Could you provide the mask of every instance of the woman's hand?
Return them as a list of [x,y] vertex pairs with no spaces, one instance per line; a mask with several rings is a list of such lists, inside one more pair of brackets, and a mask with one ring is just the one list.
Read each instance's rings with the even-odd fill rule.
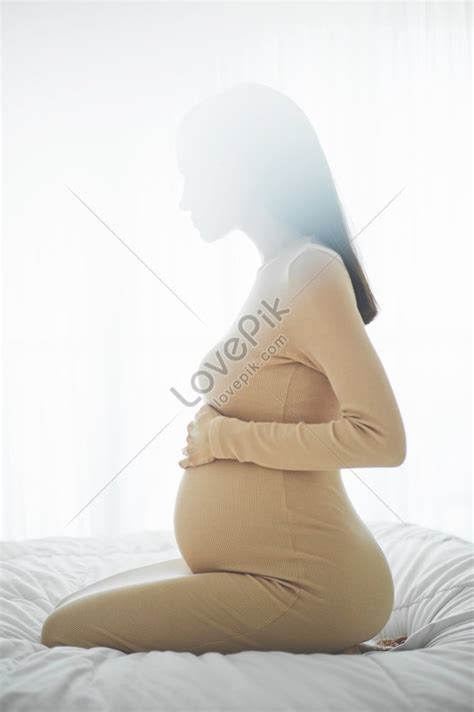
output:
[[213,462],[216,458],[211,454],[209,442],[209,428],[211,420],[220,415],[213,407],[206,404],[201,407],[196,413],[193,420],[188,424],[187,429],[188,434],[186,439],[187,445],[182,451],[187,457],[177,463],[183,468],[196,466]]

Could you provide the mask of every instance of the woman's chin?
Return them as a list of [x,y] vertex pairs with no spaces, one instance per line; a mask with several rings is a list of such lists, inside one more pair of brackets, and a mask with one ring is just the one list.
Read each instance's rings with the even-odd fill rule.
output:
[[201,226],[195,226],[200,235],[202,240],[209,243],[217,241],[221,236],[221,234],[212,231]]

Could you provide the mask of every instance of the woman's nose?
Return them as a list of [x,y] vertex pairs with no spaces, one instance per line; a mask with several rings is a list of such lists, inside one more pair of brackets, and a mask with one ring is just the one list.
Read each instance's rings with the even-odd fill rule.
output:
[[186,201],[184,195],[183,195],[180,200],[178,205],[181,210],[186,211],[184,210],[189,210],[189,206],[188,206]]
[[179,208],[182,210],[189,210],[192,208],[191,207],[188,200],[188,191],[184,187],[181,198],[179,202]]

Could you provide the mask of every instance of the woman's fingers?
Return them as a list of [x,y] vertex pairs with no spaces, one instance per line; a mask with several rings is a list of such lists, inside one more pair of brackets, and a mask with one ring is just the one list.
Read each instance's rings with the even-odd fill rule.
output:
[[187,424],[187,435],[186,440],[187,446],[182,449],[182,453],[187,456],[178,463],[182,468],[191,467],[212,462],[214,458],[210,454],[208,439],[209,421],[220,414],[211,406],[205,404],[196,413],[193,420]]
[[212,416],[214,417],[219,414],[216,410],[216,409],[211,406],[207,404],[206,404],[202,406],[201,406],[195,415],[195,418],[199,420],[207,416]]
[[188,449],[187,447],[183,447],[181,452],[186,456],[186,457],[181,460],[178,464],[183,468],[190,466],[190,459]]

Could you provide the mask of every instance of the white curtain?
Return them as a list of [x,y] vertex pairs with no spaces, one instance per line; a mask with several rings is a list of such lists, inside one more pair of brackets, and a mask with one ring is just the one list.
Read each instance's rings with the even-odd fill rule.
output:
[[188,422],[197,408],[186,408],[169,389],[190,393],[189,380],[203,354],[229,325],[252,283],[260,260],[246,234],[235,232],[215,244],[205,244],[179,206],[182,184],[175,157],[175,129],[182,115],[200,99],[240,81],[258,81],[285,92],[307,112],[323,144],[355,234],[364,229],[355,242],[381,310],[368,329],[396,393],[407,430],[408,454],[401,468],[344,470],[344,481],[362,519],[416,522],[471,538],[471,344],[469,291],[471,256],[470,190],[471,184],[470,6],[468,2],[162,3],[158,2],[3,3],[3,191],[2,484],[1,537],[5,539],[51,536],[105,536],[146,529],[172,528],[174,499],[182,472],[178,465]]

